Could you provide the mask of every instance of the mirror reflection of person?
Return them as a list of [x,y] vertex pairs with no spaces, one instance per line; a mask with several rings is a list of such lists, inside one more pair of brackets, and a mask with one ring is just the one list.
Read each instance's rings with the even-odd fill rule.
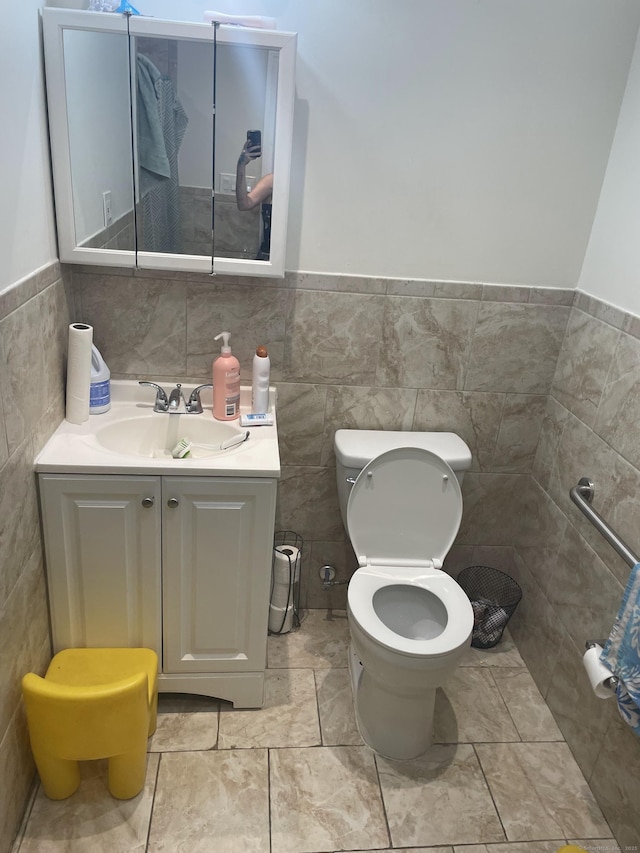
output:
[[268,174],[259,179],[251,190],[247,192],[246,165],[261,156],[261,145],[253,145],[247,140],[244,144],[238,160],[236,175],[236,199],[238,210],[247,211],[261,205],[262,228],[262,237],[256,260],[268,260],[270,252],[270,240],[273,180],[273,173]]

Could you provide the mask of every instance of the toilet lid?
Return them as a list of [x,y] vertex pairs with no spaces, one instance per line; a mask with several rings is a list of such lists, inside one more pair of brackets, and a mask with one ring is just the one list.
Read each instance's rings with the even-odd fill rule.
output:
[[347,525],[351,541],[359,560],[378,564],[413,565],[435,560],[442,562],[454,541],[462,519],[462,497],[458,479],[448,464],[432,452],[422,448],[406,447],[391,450],[381,454],[368,463],[359,474],[349,496],[347,511]]

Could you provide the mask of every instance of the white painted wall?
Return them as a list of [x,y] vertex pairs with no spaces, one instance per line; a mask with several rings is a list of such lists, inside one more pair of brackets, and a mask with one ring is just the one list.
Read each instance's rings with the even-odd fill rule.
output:
[[[287,269],[570,287],[578,281],[637,35],[640,7],[636,0],[321,0],[244,0],[216,0],[217,11],[275,16],[280,30],[298,31],[297,96]],[[158,17],[200,20],[209,0],[138,0],[137,9]]]
[[[267,0],[215,0],[220,12],[274,15],[281,30],[298,31],[297,96],[287,269],[575,287],[580,273],[635,44],[640,10],[635,0]],[[38,0],[26,0],[13,6],[11,23],[0,35],[1,106],[5,131],[0,138],[0,289],[55,257],[37,23]],[[199,21],[210,0],[137,0],[136,6],[145,14]]]
[[23,0],[10,6],[0,31],[0,113],[2,124],[0,139],[0,291],[53,260],[57,257],[48,149],[38,11],[42,4],[39,0]]
[[640,38],[636,48],[613,145],[586,255],[578,286],[582,290],[632,313],[640,314]]

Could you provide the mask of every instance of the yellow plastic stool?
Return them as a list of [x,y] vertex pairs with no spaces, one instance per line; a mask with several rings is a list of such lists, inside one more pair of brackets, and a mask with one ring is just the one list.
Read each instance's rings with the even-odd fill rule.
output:
[[137,795],[145,784],[147,737],[155,732],[157,715],[157,681],[158,659],[154,651],[143,648],[78,648],[63,650],[54,656],[44,678],[28,672],[21,682],[33,754],[45,793],[50,799],[65,799],[76,791],[80,783],[79,761],[108,758],[108,788],[115,798],[128,799]]

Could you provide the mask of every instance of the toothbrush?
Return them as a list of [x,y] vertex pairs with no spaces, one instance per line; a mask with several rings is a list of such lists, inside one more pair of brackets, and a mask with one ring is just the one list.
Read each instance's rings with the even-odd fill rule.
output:
[[209,450],[220,451],[232,448],[248,440],[251,432],[248,430],[223,441],[218,445],[214,445],[192,442],[184,438],[180,439],[172,451],[172,458],[184,458],[189,455],[192,447]]

